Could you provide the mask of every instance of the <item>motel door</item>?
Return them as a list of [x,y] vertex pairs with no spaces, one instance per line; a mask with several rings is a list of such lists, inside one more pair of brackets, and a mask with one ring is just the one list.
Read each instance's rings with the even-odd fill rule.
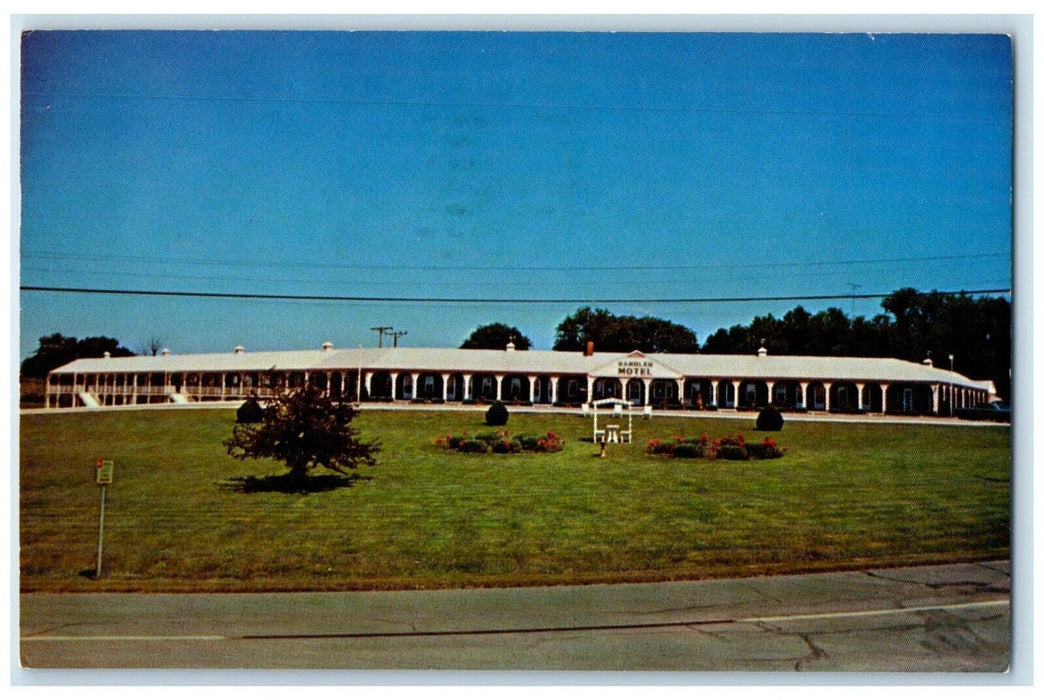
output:
[[911,388],[906,388],[903,390],[902,401],[902,410],[905,412],[911,412],[913,409],[913,392]]
[[627,400],[631,402],[634,405],[644,405],[644,384],[640,380],[632,379],[627,383]]

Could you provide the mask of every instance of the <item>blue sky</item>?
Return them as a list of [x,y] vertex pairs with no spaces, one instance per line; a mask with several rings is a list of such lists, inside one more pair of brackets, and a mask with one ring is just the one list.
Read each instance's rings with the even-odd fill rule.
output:
[[408,346],[456,346],[478,325],[499,321],[517,326],[541,348],[551,347],[557,323],[587,302],[620,314],[657,315],[693,328],[701,342],[718,328],[802,305],[814,311],[833,305],[860,316],[879,313],[879,300],[719,302],[658,302],[650,300],[886,293],[902,286],[946,290],[1011,287],[1011,44],[1004,35],[291,32],[43,32],[23,37],[21,130],[21,285],[201,292],[453,299],[518,299],[523,303],[318,302],[95,295],[28,291],[21,293],[21,358],[33,352],[42,334],[112,335],[134,350],[154,336],[175,352],[277,349],[377,344],[370,326],[392,326],[409,334],[399,341]]

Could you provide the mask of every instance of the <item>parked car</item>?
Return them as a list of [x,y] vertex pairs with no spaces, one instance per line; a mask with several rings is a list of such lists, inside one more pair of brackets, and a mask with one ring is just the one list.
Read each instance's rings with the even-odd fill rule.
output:
[[957,418],[970,420],[986,420],[1000,422],[1011,422],[1011,409],[1009,403],[1001,401],[994,401],[984,404],[979,404],[972,408],[961,408],[956,410],[955,414]]

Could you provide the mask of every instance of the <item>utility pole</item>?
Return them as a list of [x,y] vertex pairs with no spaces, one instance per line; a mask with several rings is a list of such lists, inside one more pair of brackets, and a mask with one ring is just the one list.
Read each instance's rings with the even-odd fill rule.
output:
[[371,327],[370,330],[378,332],[379,336],[379,343],[378,347],[381,348],[383,347],[383,337],[386,331],[392,331],[394,327],[388,326],[380,326],[376,327]]
[[391,332],[387,333],[393,338],[393,347],[397,347],[398,338],[407,335],[407,331],[394,331],[396,332]]

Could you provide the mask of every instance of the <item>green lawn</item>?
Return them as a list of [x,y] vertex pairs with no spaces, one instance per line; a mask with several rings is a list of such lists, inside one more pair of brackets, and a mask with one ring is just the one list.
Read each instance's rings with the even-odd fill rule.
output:
[[[659,580],[1007,557],[1010,549],[1010,428],[789,422],[775,438],[789,450],[783,459],[745,462],[670,459],[644,454],[648,439],[744,432],[749,442],[762,439],[749,421],[685,417],[635,421],[636,443],[610,446],[607,459],[581,437],[590,433],[590,420],[568,415],[512,414],[508,427],[513,433],[557,431],[567,439],[563,453],[477,456],[446,452],[434,445],[436,435],[485,431],[481,412],[390,412],[365,409],[356,422],[366,437],[383,443],[377,466],[363,468],[349,487],[307,494],[241,493],[229,486],[238,477],[283,473],[277,464],[228,459],[220,442],[232,432],[233,411],[189,410],[23,415],[20,419],[21,590],[236,590],[397,588]],[[94,463],[100,457],[115,459],[115,482],[108,490],[103,578],[96,581],[84,574],[95,566],[100,493],[94,482]]]

